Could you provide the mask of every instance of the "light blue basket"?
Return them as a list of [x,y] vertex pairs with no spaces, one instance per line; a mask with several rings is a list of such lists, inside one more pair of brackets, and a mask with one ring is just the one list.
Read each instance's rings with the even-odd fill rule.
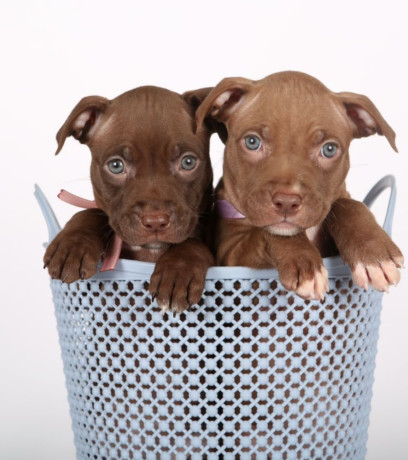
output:
[[[305,301],[283,289],[274,270],[252,270],[240,267],[213,267],[208,272],[203,301],[184,314],[163,319],[159,308],[147,291],[153,264],[121,259],[115,271],[99,273],[92,279],[69,284],[51,281],[78,460],[149,459],[302,459],[358,460],[365,457],[382,294],[371,290],[365,291],[354,286],[348,268],[336,257],[324,260],[329,273],[330,291],[324,301]],[[366,197],[369,206],[384,189],[392,188],[384,228],[390,233],[396,193],[394,177],[387,176],[378,183]],[[36,193],[47,221],[51,240],[59,230],[56,218],[38,187]]]

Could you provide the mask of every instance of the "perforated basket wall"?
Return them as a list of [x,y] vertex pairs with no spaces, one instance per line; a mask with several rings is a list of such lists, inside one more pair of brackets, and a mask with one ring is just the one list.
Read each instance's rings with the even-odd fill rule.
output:
[[331,290],[324,301],[305,301],[285,291],[277,280],[276,272],[241,269],[210,269],[202,302],[186,313],[175,317],[168,315],[164,318],[148,293],[149,265],[127,261],[127,267],[148,267],[141,276],[124,270],[124,261],[112,275],[99,274],[97,279],[69,284],[51,281],[78,459],[313,459],[356,460],[364,458],[365,452],[381,302],[381,295],[371,290],[366,292],[355,287],[346,272],[329,269]]
[[[114,272],[98,273],[93,279],[69,284],[51,281],[78,460],[155,459],[165,460],[242,459],[361,460],[365,455],[382,295],[372,290],[364,291],[353,286],[348,268],[335,258],[324,260],[329,273],[330,291],[324,301],[305,301],[283,289],[274,270],[257,271],[243,268],[209,268],[203,301],[185,314],[163,317],[148,293],[148,281],[153,270],[152,264],[120,260]],[[369,207],[386,188],[391,190],[383,227],[390,235],[396,198],[395,178],[386,175],[370,191],[364,201]],[[36,187],[35,194],[46,220],[50,241],[61,228],[50,206],[40,189]]]

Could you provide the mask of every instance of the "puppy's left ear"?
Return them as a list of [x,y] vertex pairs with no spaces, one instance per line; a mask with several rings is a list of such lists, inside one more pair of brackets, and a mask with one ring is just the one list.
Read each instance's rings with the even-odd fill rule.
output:
[[96,127],[99,122],[109,103],[108,99],[100,96],[87,96],[80,100],[80,101],[74,108],[64,123],[59,130],[56,137],[57,138],[58,146],[56,153],[57,155],[59,153],[63,146],[67,137],[72,136],[80,142],[83,143],[88,144],[92,138]]
[[229,117],[238,107],[244,100],[247,94],[254,84],[255,83],[245,78],[237,77],[232,78],[225,78],[215,87],[211,91],[199,107],[196,113],[197,126],[200,127],[208,116],[209,117],[222,123],[225,123]]
[[[203,102],[211,92],[213,88],[209,87],[195,90],[188,91],[183,94],[182,93],[182,97],[193,109],[195,115]],[[205,119],[205,125],[211,133],[217,133],[223,142],[225,143],[227,138],[227,132],[225,126],[221,123],[213,119]],[[202,121],[200,125],[196,125],[195,130],[203,124]]]
[[395,141],[395,133],[382,116],[371,100],[366,96],[348,92],[342,92],[336,94],[345,107],[348,116],[353,126],[353,133],[355,138],[366,137],[375,134],[384,135],[393,149],[398,152]]
[[182,94],[182,98],[193,108],[194,112],[195,112],[208,95],[212,89],[211,87],[206,87],[208,88],[202,88],[194,90],[188,91]]

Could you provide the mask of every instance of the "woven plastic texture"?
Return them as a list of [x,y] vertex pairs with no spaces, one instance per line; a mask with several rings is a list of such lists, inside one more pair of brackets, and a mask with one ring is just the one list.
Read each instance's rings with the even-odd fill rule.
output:
[[[51,282],[78,460],[155,459],[163,460],[240,459],[363,460],[365,455],[382,295],[372,290],[364,291],[353,286],[348,268],[336,259],[324,259],[329,275],[330,291],[323,301],[305,301],[283,289],[274,270],[252,270],[239,267],[210,267],[202,301],[191,310],[175,317],[168,315],[164,318],[148,292],[148,284],[154,265],[141,262],[120,260],[114,272],[99,272],[90,280],[67,284],[55,280]],[[390,234],[396,197],[395,178],[387,175],[375,185],[364,200],[369,207],[386,188],[391,190],[387,212],[383,227]],[[36,187],[35,193],[47,223],[50,240],[58,233],[60,227],[50,206],[40,189]]]
[[349,277],[330,278],[331,291],[322,302],[305,301],[284,291],[276,277],[261,279],[207,279],[203,302],[191,311],[175,317],[168,315],[164,320],[157,305],[150,300],[147,280],[117,280],[99,279],[69,284],[52,281],[52,287],[78,459],[333,459],[362,460],[365,454],[381,301],[381,295],[371,290],[366,292],[354,287]]

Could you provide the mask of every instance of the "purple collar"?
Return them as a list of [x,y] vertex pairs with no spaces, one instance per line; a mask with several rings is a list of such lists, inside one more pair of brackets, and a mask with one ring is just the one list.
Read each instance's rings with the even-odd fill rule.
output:
[[238,211],[236,209],[232,204],[225,200],[217,200],[215,203],[215,208],[218,215],[223,218],[229,218],[238,219],[245,218],[245,216]]

